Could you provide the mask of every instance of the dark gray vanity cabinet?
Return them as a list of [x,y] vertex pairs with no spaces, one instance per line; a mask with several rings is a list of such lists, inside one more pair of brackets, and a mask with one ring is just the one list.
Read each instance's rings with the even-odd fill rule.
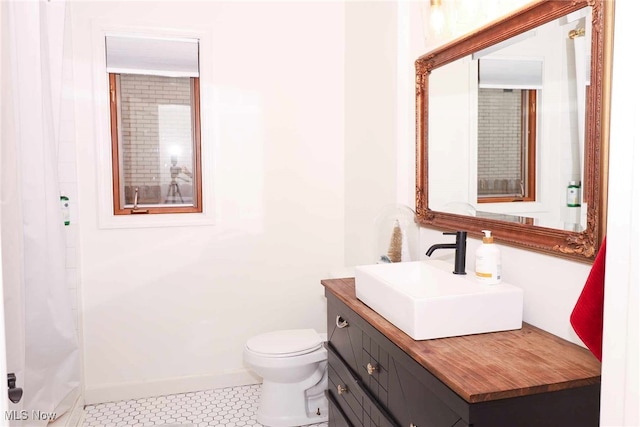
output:
[[425,341],[414,341],[356,298],[353,279],[322,280],[327,298],[328,318],[329,426],[478,427],[538,427],[542,426],[573,427],[599,426],[600,364],[587,350],[526,324],[522,330]]

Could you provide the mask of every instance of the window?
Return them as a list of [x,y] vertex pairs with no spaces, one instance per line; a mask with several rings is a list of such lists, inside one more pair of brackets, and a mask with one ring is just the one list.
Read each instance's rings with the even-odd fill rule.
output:
[[524,201],[535,201],[536,139],[536,109],[537,91],[520,89],[481,89],[478,94],[479,104],[478,137],[478,203],[486,203]]
[[200,96],[198,66],[198,41],[190,39],[165,39],[122,36],[107,36],[107,70],[109,78],[109,87],[114,215],[202,212],[202,199],[200,141]]
[[536,156],[538,99],[542,86],[542,78],[543,62],[535,59],[515,59],[481,58],[478,65],[478,162],[477,203],[488,203],[524,201],[536,201]]

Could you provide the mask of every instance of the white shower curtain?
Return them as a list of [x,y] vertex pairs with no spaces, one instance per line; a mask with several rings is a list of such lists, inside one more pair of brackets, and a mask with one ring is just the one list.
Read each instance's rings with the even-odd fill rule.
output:
[[55,413],[59,416],[72,406],[80,392],[80,371],[78,343],[66,281],[66,256],[63,222],[59,198],[57,162],[65,25],[65,3],[61,1],[3,1],[1,33],[2,50],[2,126],[0,180],[2,235],[2,264],[7,344],[7,371],[16,373],[18,386],[24,389],[23,399],[17,404],[8,403],[9,410],[18,411],[14,417],[22,420],[11,421],[11,425],[42,426],[48,421],[34,419],[35,414]]

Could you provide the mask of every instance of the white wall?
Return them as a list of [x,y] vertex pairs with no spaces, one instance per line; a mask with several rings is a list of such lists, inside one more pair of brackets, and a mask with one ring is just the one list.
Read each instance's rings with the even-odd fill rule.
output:
[[[95,401],[145,393],[144,382],[150,383],[156,393],[243,379],[240,350],[246,337],[261,331],[288,326],[324,328],[324,300],[318,282],[332,267],[370,262],[371,226],[377,210],[391,200],[414,207],[414,60],[443,40],[424,48],[420,7],[412,3],[285,4],[179,4],[161,2],[134,4],[73,2],[78,103],[76,109],[80,192],[81,240],[79,265],[82,273],[87,395]],[[214,33],[216,57],[221,58],[209,81],[237,109],[229,110],[214,141],[222,150],[216,163],[216,226],[115,230],[98,228],[95,168],[97,164],[93,118],[94,98],[90,59],[91,19],[138,22],[144,14],[144,22],[175,27],[201,27]],[[569,324],[569,314],[589,272],[588,265],[510,247],[503,247],[504,279],[525,289],[525,321],[579,344]],[[619,375],[603,385],[611,395],[602,410],[617,420],[614,402],[624,385]],[[425,228],[421,232],[421,250],[443,239],[439,231]],[[617,329],[627,318],[611,325],[605,343],[613,347],[616,340],[629,338]],[[249,161],[262,168],[261,177],[242,167],[251,151],[263,153]],[[627,355],[618,356],[624,361],[637,352],[637,336]],[[613,221],[622,211],[613,204],[608,211]],[[470,238],[468,251],[472,255],[479,242]],[[241,106],[255,107],[250,116]],[[256,136],[252,141],[238,135]],[[471,255],[468,270],[474,268]]]
[[397,166],[395,160],[400,142],[397,135],[396,113],[397,109],[397,61],[398,47],[397,4],[393,2],[364,1],[352,2],[344,3],[346,24],[345,31],[345,182],[345,265],[370,264],[376,262],[376,219],[387,206],[396,202]]
[[[93,402],[149,394],[168,393],[256,381],[244,371],[241,348],[248,337],[268,330],[305,327],[325,331],[325,304],[320,280],[344,261],[344,5],[340,3],[176,2],[72,2],[76,94],[76,126],[80,215],[80,260],[84,338],[86,401]],[[203,122],[210,130],[201,141],[211,159],[203,165],[213,184],[205,189],[204,198],[213,198],[215,225],[144,228],[100,228],[99,176],[105,169],[98,155],[106,138],[96,125],[106,110],[94,71],[94,35],[96,26],[112,25],[204,32],[210,36],[200,52],[203,63],[212,64],[201,74]]]
[[[438,179],[429,179],[429,205],[436,211],[450,210],[450,202],[464,202],[474,205],[477,199],[476,195],[471,199],[470,185],[477,174],[477,144],[472,143],[471,133],[476,126],[471,120],[476,107],[472,105],[470,77],[471,71],[470,57],[465,57],[432,71],[429,77],[429,157],[428,162],[430,178],[437,175]],[[419,45],[414,55],[416,59],[423,53],[420,49],[420,38],[412,40]]]

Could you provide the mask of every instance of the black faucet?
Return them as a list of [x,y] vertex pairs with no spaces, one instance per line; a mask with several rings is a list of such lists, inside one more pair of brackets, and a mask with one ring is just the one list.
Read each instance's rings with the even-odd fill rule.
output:
[[443,235],[456,235],[456,243],[436,244],[432,245],[427,251],[425,255],[430,256],[436,249],[455,249],[455,267],[453,272],[454,274],[465,275],[466,273],[465,269],[466,255],[466,245],[467,231],[458,231],[456,232],[444,232]]

